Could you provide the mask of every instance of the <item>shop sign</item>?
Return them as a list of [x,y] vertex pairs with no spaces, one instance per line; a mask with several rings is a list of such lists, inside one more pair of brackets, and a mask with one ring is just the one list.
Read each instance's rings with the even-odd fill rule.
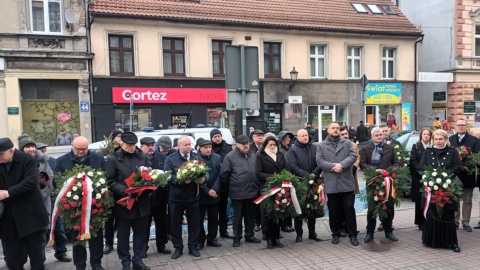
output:
[[297,104],[301,104],[302,102],[302,96],[288,96],[288,103]]
[[366,93],[365,104],[401,104],[402,87],[402,83],[371,83],[373,82],[367,84],[366,89],[365,87]]
[[8,107],[7,109],[8,115],[18,115],[19,113],[19,107]]
[[476,107],[475,102],[464,102],[464,114],[474,114],[476,111]]
[[433,102],[432,105],[432,110],[447,110],[447,103],[445,102]]
[[140,88],[118,87],[112,87],[112,95],[113,103],[130,103],[130,98],[135,104],[142,103],[226,103],[226,88]]

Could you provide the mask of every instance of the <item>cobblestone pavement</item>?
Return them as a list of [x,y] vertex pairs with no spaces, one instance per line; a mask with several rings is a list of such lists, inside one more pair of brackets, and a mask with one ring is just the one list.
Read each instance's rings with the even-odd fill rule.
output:
[[[462,250],[459,254],[447,249],[435,249],[424,247],[421,242],[421,233],[413,223],[414,210],[412,202],[408,199],[404,199],[402,205],[396,210],[394,222],[395,234],[400,240],[395,243],[386,240],[382,232],[376,232],[374,242],[364,243],[362,239],[365,235],[366,213],[358,213],[357,218],[360,245],[356,247],[350,245],[348,238],[342,238],[339,245],[330,244],[331,237],[327,218],[317,219],[316,231],[325,241],[317,243],[304,237],[303,243],[295,243],[295,233],[282,233],[285,248],[267,249],[265,240],[260,244],[242,243],[239,248],[232,248],[232,240],[218,239],[223,246],[219,248],[206,247],[201,252],[201,257],[195,258],[189,255],[186,246],[184,250],[184,255],[177,260],[172,260],[169,255],[158,254],[155,249],[155,244],[152,240],[149,245],[148,257],[143,261],[153,269],[261,269],[479,269],[478,262],[478,250],[480,250],[480,230],[475,230],[470,233],[458,228],[459,244]],[[65,263],[57,262],[53,256],[53,251],[48,247],[46,267],[51,270],[62,269],[75,269],[72,263]],[[121,269],[121,264],[115,251],[103,257],[103,267],[107,269]],[[479,205],[480,193],[475,189],[471,223],[472,227],[479,221]],[[2,258],[0,264],[0,269],[6,269]],[[172,244],[168,243],[168,248],[173,249]],[[304,224],[305,235],[308,229]],[[71,257],[71,246],[69,246],[69,254]],[[262,236],[257,232],[257,237]]]

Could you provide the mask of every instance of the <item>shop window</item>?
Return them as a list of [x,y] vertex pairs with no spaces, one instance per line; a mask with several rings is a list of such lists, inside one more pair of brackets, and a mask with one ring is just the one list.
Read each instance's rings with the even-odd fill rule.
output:
[[31,20],[33,32],[62,33],[61,12],[61,0],[31,0]]
[[310,48],[310,74],[311,78],[325,78],[325,60],[326,46],[324,45],[311,45]]
[[212,127],[221,128],[228,127],[227,116],[226,108],[224,107],[215,107],[213,108],[207,108],[207,127]]
[[348,79],[359,79],[361,75],[361,59],[362,47],[350,46],[347,49],[347,65],[348,69],[347,73]]
[[176,128],[190,128],[191,126],[191,122],[189,118],[190,115],[188,114],[174,114],[172,115],[171,116],[171,127],[175,129]]
[[281,43],[268,42],[264,42],[264,74],[265,78],[280,78],[281,76]]
[[480,101],[480,88],[475,88],[474,91],[474,101]]
[[480,57],[480,25],[475,25],[475,55],[476,57]]
[[[130,108],[122,108],[120,109],[115,109],[114,113],[115,113],[115,129],[121,129],[125,131],[139,131],[146,127],[151,127],[151,109],[147,109],[143,108],[135,109],[134,110],[132,115],[130,115]],[[129,127],[131,123],[131,128]]]
[[109,51],[110,71],[110,75],[125,76],[134,76],[134,57],[133,40],[133,36],[109,35]]
[[185,76],[185,57],[184,38],[163,38],[162,42],[163,50],[163,62],[164,76]]
[[216,77],[224,77],[225,75],[225,46],[231,44],[231,41],[217,40],[213,40],[212,43],[212,60],[213,76]]
[[78,100],[78,81],[74,80],[20,80],[21,95],[23,99],[43,99],[66,100]]
[[383,48],[382,59],[383,69],[383,73],[382,78],[385,79],[394,79],[395,77],[395,59],[396,49],[392,48]]

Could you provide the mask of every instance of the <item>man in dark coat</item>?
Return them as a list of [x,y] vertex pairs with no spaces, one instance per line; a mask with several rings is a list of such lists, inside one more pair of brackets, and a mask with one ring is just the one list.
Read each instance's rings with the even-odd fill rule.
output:
[[[167,234],[167,205],[168,195],[166,187],[158,187],[152,194],[150,198],[151,200],[151,215],[148,223],[149,225],[147,235],[149,235],[152,218],[155,222],[156,245],[158,253],[166,254],[170,254],[171,250],[166,247],[168,241]],[[163,153],[154,150],[155,139],[151,137],[145,137],[140,140],[140,148],[147,158],[149,167],[153,169],[163,170],[166,157]],[[147,241],[150,239],[147,237]],[[145,253],[144,257],[146,257]]]
[[[220,188],[220,182],[219,175],[221,167],[221,158],[218,154],[212,153],[212,142],[209,140],[205,140],[201,139],[199,143],[199,154],[202,159],[210,169],[206,178],[206,184],[201,187],[200,194],[200,208],[199,223],[200,231],[198,241],[198,250],[203,249],[205,242],[207,246],[218,247],[223,246],[217,242],[216,238],[218,231],[218,205],[220,200],[219,196]],[[205,234],[204,225],[204,217],[206,212],[208,216],[208,235]]]
[[242,220],[244,221],[245,227],[245,242],[258,243],[262,242],[254,236],[254,205],[253,200],[258,197],[259,191],[259,185],[256,178],[255,169],[256,155],[250,151],[249,138],[245,135],[241,135],[236,137],[236,149],[232,151],[225,157],[220,174],[221,182],[229,185],[229,193],[234,211],[233,233],[234,233],[233,247],[239,247],[242,236]]
[[200,254],[197,248],[197,244],[199,232],[198,222],[199,218],[199,184],[191,180],[187,180],[182,183],[177,182],[177,176],[178,168],[185,162],[189,160],[194,160],[198,159],[197,154],[191,150],[191,139],[187,136],[181,136],[178,142],[179,150],[166,158],[164,168],[165,171],[172,171],[172,174],[169,186],[170,187],[169,196],[169,209],[171,217],[171,232],[172,242],[175,249],[171,259],[177,259],[183,255],[182,223],[183,214],[186,213],[188,224],[188,246],[189,254],[194,257],[199,257]]
[[[472,232],[472,228],[469,224],[471,215],[472,205],[473,190],[476,185],[476,174],[469,174],[462,170],[462,172],[458,174],[459,179],[462,181],[463,185],[462,198],[463,203],[461,206],[459,202],[459,210],[455,214],[455,221],[458,228],[460,221],[460,208],[462,213],[461,217],[462,217],[461,223],[463,228],[468,232]],[[478,153],[480,150],[480,143],[478,138],[467,133],[467,123],[465,119],[459,119],[456,123],[456,129],[455,127],[456,134],[448,138],[452,147],[456,147],[465,146],[469,148],[474,153]]]
[[15,150],[12,141],[8,138],[0,138],[0,202],[4,203],[4,211],[3,216],[0,220],[0,237],[5,248],[5,256],[8,269],[23,269],[24,259],[24,253],[20,251],[24,248],[27,252],[32,270],[39,270],[44,269],[44,251],[41,245],[45,226],[49,225],[48,214],[44,205],[40,187],[38,183],[39,177],[35,158],[28,154]]
[[364,142],[368,140],[370,136],[369,135],[368,128],[366,127],[365,126],[363,121],[360,121],[360,125],[357,128],[357,138],[359,143],[360,143]]
[[[258,129],[252,132],[252,141],[250,144],[250,149],[249,151],[255,154],[257,153],[264,140],[264,133],[262,130]],[[261,220],[260,207],[259,205],[254,205],[254,231],[260,231],[261,224]]]
[[[124,181],[132,175],[132,173],[137,172],[140,166],[148,166],[148,162],[146,157],[141,150],[136,147],[138,140],[137,136],[131,132],[124,132],[121,136],[120,148],[107,160],[106,169],[107,180],[115,201],[128,196],[135,200],[133,207],[130,211],[125,207],[119,204],[115,203],[114,207],[115,215],[115,219],[118,223],[117,234],[118,245],[117,246],[117,253],[121,261],[123,270],[130,269],[130,266],[133,262],[133,269],[138,270],[146,270],[151,269],[143,263],[142,258],[146,251],[147,243],[148,222],[151,215],[150,194],[145,192],[141,195],[126,193],[127,185]],[[129,251],[129,238],[131,228],[133,231],[133,259]]]
[[[233,239],[233,236],[229,234],[227,230],[228,218],[227,214],[228,196],[228,185],[220,182],[220,187],[218,209],[219,212],[218,217],[219,229],[220,237],[224,238]],[[210,133],[210,137],[212,142],[212,150],[214,153],[219,155],[221,159],[222,164],[225,156],[232,151],[232,145],[228,144],[223,139],[222,135],[219,129],[212,129]]]
[[[287,161],[290,167],[290,171],[297,176],[303,179],[308,175],[312,174],[319,175],[321,170],[316,163],[316,148],[312,144],[309,137],[309,133],[304,129],[300,129],[297,133],[297,139],[294,144],[287,153],[286,156]],[[307,222],[309,233],[309,238],[317,242],[322,241],[315,232],[316,219],[313,217],[308,217]],[[297,233],[296,242],[302,242],[303,231],[302,224],[302,217],[296,217],[294,221],[296,233]]]
[[[371,135],[372,133],[371,142],[361,148],[360,155],[360,168],[364,171],[369,168],[376,169],[376,171],[381,172],[390,169],[395,166],[401,166],[397,156],[396,151],[394,151],[393,145],[387,144],[384,140],[384,135],[381,127],[372,128]],[[387,213],[387,217],[382,220],[386,238],[394,242],[398,240],[393,233],[392,223],[394,216],[394,205],[386,203],[388,208]],[[376,223],[376,218],[372,218],[372,213],[370,210],[367,214],[367,233],[364,240],[365,242],[369,242],[373,240]]]
[[[97,153],[88,150],[88,138],[81,136],[74,139],[72,143],[72,151],[57,158],[57,164],[54,170],[55,174],[62,173],[73,168],[77,164],[83,166],[89,166],[94,169],[104,169],[105,165],[105,160],[103,156]],[[105,269],[101,265],[101,261],[103,257],[103,230],[97,230],[97,236],[89,239],[90,263],[93,270],[101,270]],[[73,245],[73,261],[76,268],[78,270],[86,269],[87,253],[85,245]]]

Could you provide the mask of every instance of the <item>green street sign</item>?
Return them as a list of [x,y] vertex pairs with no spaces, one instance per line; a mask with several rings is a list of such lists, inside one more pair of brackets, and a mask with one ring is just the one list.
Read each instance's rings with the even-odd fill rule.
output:
[[18,115],[19,113],[19,107],[8,107],[7,109],[8,115]]

